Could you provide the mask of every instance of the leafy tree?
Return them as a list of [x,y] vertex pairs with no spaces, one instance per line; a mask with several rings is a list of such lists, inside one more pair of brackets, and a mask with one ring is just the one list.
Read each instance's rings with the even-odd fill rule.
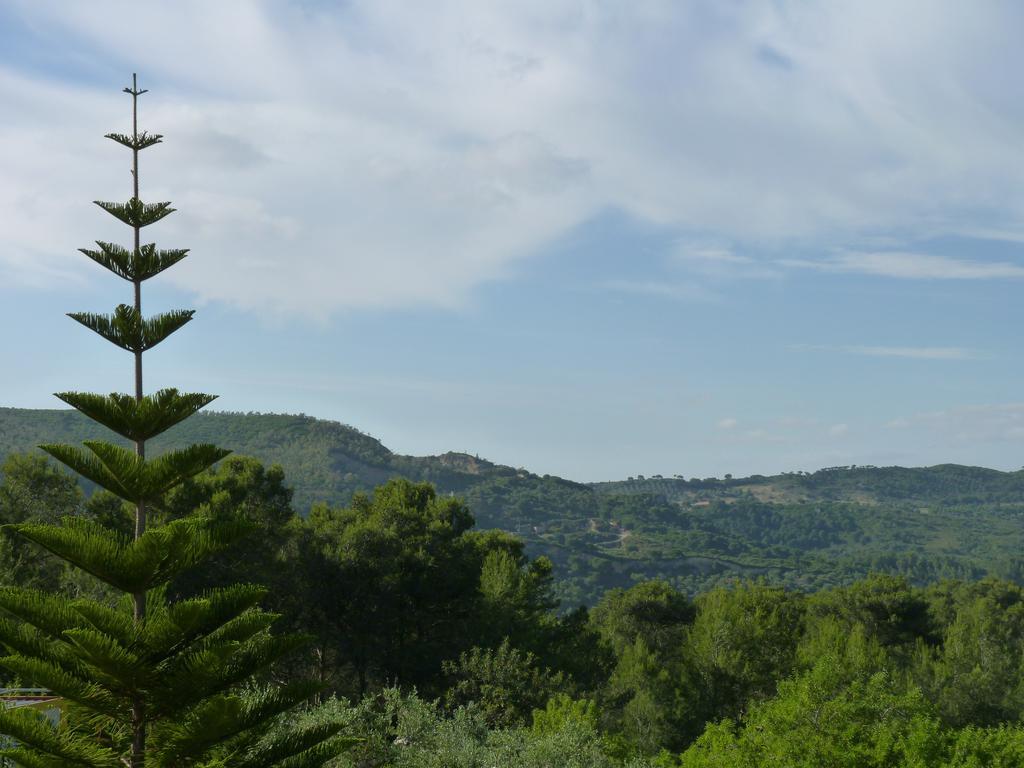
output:
[[596,692],[607,680],[615,660],[614,653],[604,644],[591,621],[588,610],[583,606],[558,616],[556,620],[549,621],[548,627],[553,625],[553,631],[546,637],[546,644],[536,651],[547,666],[566,672],[583,691]]
[[473,532],[474,518],[462,501],[452,496],[439,497],[432,485],[395,478],[376,489],[372,496],[356,494],[346,509],[316,505],[296,538],[297,554],[288,556],[303,572],[305,621],[319,636],[325,667],[347,668],[352,680],[333,674],[339,690],[360,696],[382,684],[402,684],[437,696],[444,692],[441,664],[474,646],[494,648],[508,637],[514,646],[550,660],[559,649],[566,629],[551,613],[551,563],[545,558],[527,559],[520,539],[501,531]]
[[684,595],[662,581],[640,582],[628,590],[618,589],[609,591],[591,613],[590,621],[606,648],[613,653],[616,661],[602,695],[605,723],[622,737],[631,750],[653,755],[665,746],[681,747],[691,735],[694,698],[681,663],[684,639],[695,614],[694,606]]
[[43,455],[28,453],[15,453],[7,456],[0,469],[3,481],[0,485],[0,523],[7,524],[31,520],[41,522],[55,522],[65,515],[73,515],[79,511],[84,498],[73,476],[59,469]]
[[533,654],[513,648],[506,640],[496,649],[474,648],[460,655],[457,661],[444,662],[444,671],[454,679],[446,694],[446,704],[450,711],[473,702],[481,709],[488,724],[493,727],[521,726],[527,723],[532,712],[545,704],[553,696],[568,689],[570,685],[561,673],[554,673],[549,669],[541,667]]
[[787,676],[794,667],[796,649],[801,635],[804,613],[803,601],[799,596],[759,582],[738,582],[731,588],[718,588],[701,596],[697,601],[697,617],[689,629],[685,645],[686,666],[696,678],[704,702],[706,719],[738,715],[749,702],[772,697],[779,680]]
[[132,77],[132,133],[107,136],[132,151],[133,194],[126,203],[97,202],[98,206],[133,229],[132,247],[102,242],[82,253],[133,285],[134,304],[120,304],[112,314],[74,313],[70,317],[134,356],[134,394],[61,393],[57,396],[134,446],[91,440],[83,448],[53,444],[42,446],[49,454],[134,507],[134,531],[129,537],[92,519],[67,515],[62,522],[32,521],[9,524],[10,529],[98,579],[122,597],[115,602],[72,598],[18,586],[0,589],[0,639],[6,653],[0,663],[23,680],[52,689],[70,702],[65,721],[56,730],[36,712],[23,708],[0,711],[0,731],[15,738],[0,753],[29,768],[65,766],[234,766],[319,765],[336,753],[339,721],[274,732],[270,726],[317,691],[317,686],[303,680],[278,687],[247,689],[242,685],[305,639],[269,633],[275,616],[256,607],[266,590],[248,585],[217,588],[192,599],[174,602],[167,599],[167,584],[191,567],[227,547],[252,527],[239,517],[201,513],[154,526],[148,520],[166,493],[229,453],[210,444],[197,444],[152,458],[146,455],[147,442],[208,404],[214,397],[163,389],[148,395],[143,391],[143,355],[192,319],[192,310],[179,310],[143,317],[141,284],[186,257],[186,249],[163,250],[141,242],[141,230],[173,212],[169,202],[143,203],[139,196],[139,153],[163,138],[137,129],[138,86]]
[[550,611],[558,605],[551,595],[553,565],[545,556],[529,562],[521,547],[493,546],[500,542],[496,536],[478,538],[483,559],[479,579],[479,589],[482,599],[481,626],[490,632],[492,645],[508,637],[517,647],[539,650],[547,639],[538,636],[545,628],[553,630],[556,623],[549,618]]
[[606,720],[623,739],[630,749],[646,755],[656,754],[663,747],[679,748],[690,740],[700,728],[694,727],[696,694],[677,658],[668,663],[648,648],[644,640],[638,636],[634,644],[623,649],[604,693],[608,708]]
[[480,568],[479,554],[466,535],[474,521],[467,508],[455,498],[438,498],[432,486],[395,479],[376,489],[372,497],[357,494],[347,509],[314,508],[308,520],[316,535],[311,545],[322,547],[320,587],[312,597],[323,601],[322,616],[329,622],[330,638],[342,659],[353,667],[359,696],[368,691],[371,683],[387,681],[420,686],[435,680],[442,660],[454,656],[463,649],[478,608],[477,591]]
[[957,726],[971,725],[990,726],[1019,720],[1024,713],[1024,684],[1020,675],[1024,667],[1024,591],[1018,586],[992,580],[962,586],[954,592],[955,608],[943,633],[941,645],[920,647],[913,670],[914,678],[935,702],[945,722]]
[[619,589],[609,590],[590,614],[591,622],[603,640],[618,654],[641,638],[648,648],[657,653],[679,653],[686,627],[692,622],[696,613],[694,606],[687,597],[663,581],[652,580],[639,583],[627,590]]
[[941,768],[1016,768],[1024,763],[1024,729],[1019,725],[1006,725],[990,728],[967,727],[952,734],[948,758]]
[[167,493],[161,503],[160,516],[166,520],[180,519],[199,513],[215,517],[238,516],[252,526],[254,533],[174,580],[174,590],[185,596],[191,596],[211,587],[225,586],[243,580],[254,582],[271,589],[266,602],[274,611],[289,615],[294,614],[295,590],[303,588],[295,581],[293,569],[283,563],[294,529],[292,525],[295,515],[291,505],[292,491],[286,484],[283,471],[277,464],[267,468],[255,458],[233,455],[226,458],[215,467],[187,480]]
[[449,713],[414,693],[389,688],[354,705],[342,701],[330,703],[339,716],[351,719],[353,729],[362,739],[358,747],[337,761],[338,768],[368,768],[373,765],[394,768],[553,768],[622,768],[652,768],[652,763],[636,760],[625,762],[608,755],[605,741],[586,712],[559,709],[559,715],[541,727],[490,728],[487,724],[484,710],[472,703]]
[[130,505],[114,494],[104,489],[98,489],[86,500],[84,512],[85,516],[96,521],[105,527],[118,532],[125,536],[131,536],[134,528],[134,511]]
[[883,672],[849,684],[836,658],[825,657],[811,670],[798,678],[780,683],[778,696],[755,706],[739,727],[731,719],[710,727],[682,757],[683,768],[757,768],[780,765],[796,768],[887,768],[891,766],[937,766],[944,750],[944,741],[940,728],[919,690],[905,691]]
[[875,637],[870,635],[863,625],[858,623],[851,627],[831,615],[809,620],[807,630],[800,639],[796,654],[797,667],[804,670],[812,669],[824,656],[838,659],[849,680],[862,678],[878,671],[895,671],[899,666]]
[[[16,453],[8,456],[0,468],[4,480],[0,484],[0,526],[28,522],[55,522],[65,515],[73,515],[82,512],[82,494],[71,475],[58,469],[42,455]],[[60,560],[48,555],[41,556],[35,548],[5,529],[0,538],[0,582],[52,591],[58,589],[64,576],[64,565]]]
[[894,676],[883,671],[851,676],[842,659],[826,654],[809,671],[780,683],[777,697],[755,705],[740,723],[729,719],[710,726],[681,757],[681,768],[768,768],[775,765],[796,768],[889,768],[893,766],[940,768],[1007,768],[1020,765],[1024,755],[1024,730],[1019,724],[987,728],[944,729],[927,697],[918,688],[901,684]]
[[873,574],[848,586],[826,591],[815,596],[810,600],[809,610],[816,615],[831,615],[841,620],[849,627],[859,624],[882,645],[888,647],[912,644],[917,638],[930,639],[932,629],[928,609],[928,604],[923,594],[911,587],[906,578],[882,574]]
[[578,722],[596,729],[598,722],[598,709],[595,701],[587,699],[574,699],[566,694],[557,694],[549,699],[544,709],[534,709],[533,714],[532,730],[538,734],[546,734],[555,733],[563,729],[568,722]]

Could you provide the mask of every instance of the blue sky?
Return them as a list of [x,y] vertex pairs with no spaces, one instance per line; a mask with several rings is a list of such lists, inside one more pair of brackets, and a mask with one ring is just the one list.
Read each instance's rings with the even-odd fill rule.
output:
[[151,93],[143,97],[141,125],[167,139],[142,155],[142,197],[173,200],[180,211],[146,232],[163,247],[191,246],[193,257],[147,285],[146,308],[199,307],[196,321],[147,357],[150,384],[220,393],[219,409],[307,413],[352,424],[403,453],[465,451],[536,471],[589,481],[643,474],[702,476],[821,468],[834,465],[967,463],[1014,469],[1024,464],[1024,373],[1018,329],[1024,319],[1024,102],[1016,76],[1024,62],[1015,34],[1024,20],[1017,6],[939,2],[645,2],[391,3],[190,2],[133,4],[101,3],[0,2],[0,320],[6,329],[0,404],[56,408],[51,392],[70,388],[120,391],[130,384],[129,360],[62,316],[68,310],[103,310],[129,297],[123,284],[75,252],[95,239],[125,239],[124,231],[88,201],[126,198],[131,189],[126,154],[101,134],[128,128],[128,99],[119,92],[134,70]]

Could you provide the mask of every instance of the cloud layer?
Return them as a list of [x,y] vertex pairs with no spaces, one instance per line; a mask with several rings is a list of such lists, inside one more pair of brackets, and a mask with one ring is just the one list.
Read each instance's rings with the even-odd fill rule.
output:
[[977,351],[961,347],[901,346],[855,345],[833,346],[829,345],[794,345],[794,349],[804,349],[820,351],[833,352],[863,356],[889,358],[902,358],[920,360],[941,360],[954,361],[979,359],[983,355]]
[[903,279],[961,280],[1018,279],[1024,277],[1024,265],[1007,262],[981,262],[927,254],[890,251],[888,252],[848,253],[818,261],[808,260],[786,259],[779,261],[783,266],[809,268],[828,272],[864,274]]
[[[848,254],[801,262],[819,269],[900,277],[1017,278],[1024,268],[1008,262],[987,264],[903,251],[852,252],[862,239],[881,232],[908,236],[984,229],[1012,239],[1024,233],[1024,156],[1019,151],[1024,106],[1010,85],[1024,58],[1016,38],[1024,12],[1011,6],[924,2],[684,4],[669,2],[619,5],[584,1],[504,4],[443,2],[424,4],[356,0],[339,8],[319,3],[193,2],[142,4],[127,15],[121,2],[11,4],[28,28],[48,30],[44,41],[70,73],[79,61],[100,60],[121,79],[101,83],[19,69],[9,60],[0,69],[0,96],[6,116],[0,129],[1,270],[4,278],[34,284],[81,275],[74,252],[85,232],[117,237],[82,200],[127,197],[126,159],[98,137],[126,126],[127,102],[117,91],[133,68],[154,88],[144,99],[142,124],[167,135],[167,143],[144,154],[144,194],[174,200],[182,211],[153,233],[167,246],[189,245],[196,254],[172,277],[207,300],[320,317],[345,309],[460,305],[482,281],[497,279],[559,235],[611,208],[677,232],[684,242],[703,235],[725,243],[799,243],[803,253],[852,246]],[[725,247],[683,249],[678,256],[700,271],[764,271]],[[651,293],[650,284],[640,280],[618,288]],[[660,291],[689,295],[688,287]]]

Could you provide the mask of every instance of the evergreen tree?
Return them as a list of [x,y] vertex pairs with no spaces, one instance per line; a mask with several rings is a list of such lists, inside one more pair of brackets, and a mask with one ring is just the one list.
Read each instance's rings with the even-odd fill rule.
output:
[[193,310],[179,310],[143,317],[141,284],[186,257],[187,249],[161,250],[140,242],[140,230],[173,212],[169,202],[145,203],[139,197],[139,152],[161,142],[162,136],[137,130],[137,102],[142,93],[132,75],[132,133],[106,135],[132,152],[132,196],[126,203],[95,203],[133,230],[132,247],[103,242],[81,252],[133,286],[134,304],[118,306],[112,314],[73,313],[70,317],[134,356],[134,394],[59,393],[57,397],[124,438],[132,447],[101,441],[85,441],[84,449],[65,445],[42,445],[47,453],[135,507],[134,533],[117,532],[94,520],[69,515],[61,523],[23,522],[7,527],[104,583],[123,598],[110,604],[13,587],[0,589],[0,663],[23,681],[51,689],[69,702],[64,719],[56,730],[37,713],[24,709],[0,711],[0,732],[15,738],[0,753],[27,768],[66,766],[236,766],[247,768],[316,766],[341,749],[340,722],[321,718],[312,725],[285,727],[293,709],[316,694],[319,687],[305,680],[261,689],[253,677],[306,639],[296,635],[275,635],[268,631],[276,616],[256,607],[265,590],[248,584],[216,589],[189,600],[170,601],[166,585],[179,574],[231,544],[250,529],[241,518],[198,514],[147,527],[148,513],[159,505],[164,493],[219,461],[229,452],[205,443],[147,458],[147,442],[208,404],[214,397],[163,389],[147,396],[143,389],[143,355],[192,319]]

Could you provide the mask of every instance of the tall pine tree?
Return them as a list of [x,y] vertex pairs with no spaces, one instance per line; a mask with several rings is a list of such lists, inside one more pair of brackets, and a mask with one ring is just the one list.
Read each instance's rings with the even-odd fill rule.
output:
[[98,206],[131,228],[134,240],[130,248],[103,241],[81,252],[133,286],[133,304],[120,304],[112,314],[74,313],[69,316],[134,357],[134,393],[103,395],[65,391],[57,397],[125,439],[131,447],[100,441],[86,441],[83,448],[64,445],[41,445],[51,456],[135,506],[135,535],[125,536],[87,519],[68,517],[60,525],[18,524],[12,530],[105,583],[123,598],[109,604],[19,588],[0,588],[0,663],[24,682],[47,687],[69,702],[64,719],[56,729],[31,709],[0,710],[0,733],[13,737],[0,754],[27,768],[143,766],[233,766],[253,768],[317,766],[333,756],[345,744],[336,721],[289,728],[290,714],[319,690],[308,680],[261,688],[252,678],[306,638],[269,632],[276,616],[258,608],[264,589],[242,584],[176,602],[168,599],[167,586],[175,576],[231,544],[250,530],[242,520],[196,515],[154,527],[147,526],[147,515],[165,492],[216,463],[229,452],[206,443],[148,458],[147,442],[210,403],[214,396],[163,389],[148,395],[143,390],[143,355],[192,319],[193,310],[176,310],[147,317],[142,314],[142,283],[186,257],[187,249],[162,250],[141,242],[141,230],[173,212],[169,202],[145,203],[139,197],[139,154],[163,138],[137,129],[137,105],[141,91],[132,75],[132,133],[106,135],[132,152],[132,197],[125,203],[96,201]]

